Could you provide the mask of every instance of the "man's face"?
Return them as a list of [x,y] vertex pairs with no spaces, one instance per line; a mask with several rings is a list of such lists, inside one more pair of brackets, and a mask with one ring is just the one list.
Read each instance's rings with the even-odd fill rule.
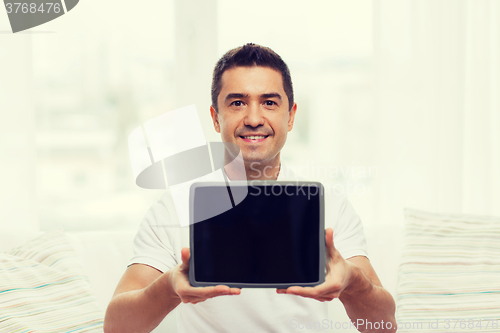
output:
[[282,77],[280,72],[270,68],[254,66],[255,67],[238,67],[230,69],[224,72],[221,78],[222,86],[218,99],[218,114],[212,106],[211,113],[216,131],[221,134],[222,141],[234,143],[240,147],[245,163],[259,162],[262,166],[271,165],[278,165],[280,152],[285,143],[288,131],[292,130],[296,108],[295,103],[290,111],[287,95],[284,90]]

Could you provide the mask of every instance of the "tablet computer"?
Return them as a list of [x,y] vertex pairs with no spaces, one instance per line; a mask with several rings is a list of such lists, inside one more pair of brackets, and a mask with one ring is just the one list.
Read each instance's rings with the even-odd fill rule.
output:
[[[325,243],[323,186],[317,182],[252,181],[248,182],[193,183],[190,190],[190,246],[189,281],[192,286],[210,286],[222,284],[230,287],[245,288],[287,288],[291,286],[313,286],[323,283],[325,278]],[[233,199],[239,196],[238,200]]]

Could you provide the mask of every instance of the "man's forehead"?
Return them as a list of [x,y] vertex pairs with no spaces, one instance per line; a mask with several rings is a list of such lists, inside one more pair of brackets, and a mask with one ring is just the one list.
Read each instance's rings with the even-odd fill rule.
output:
[[[237,94],[235,93],[249,94],[245,91],[227,91],[234,89],[243,89],[247,87],[250,88],[258,84],[260,89],[264,88],[271,89],[265,93],[278,93],[277,89],[280,93],[284,93],[284,88],[282,74],[277,70],[269,67],[259,66],[253,66],[249,67],[237,66],[224,71],[221,78],[221,92],[226,89],[225,94]],[[218,96],[224,98],[226,96]]]

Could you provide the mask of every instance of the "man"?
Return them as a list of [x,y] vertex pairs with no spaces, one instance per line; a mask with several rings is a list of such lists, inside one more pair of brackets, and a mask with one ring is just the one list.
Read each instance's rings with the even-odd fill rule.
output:
[[[344,305],[349,316],[362,332],[396,332],[394,299],[382,286],[366,255],[364,236],[359,218],[345,198],[332,198],[325,202],[325,225],[335,228],[335,247],[332,228],[326,229],[326,242],[328,258],[326,279],[324,283],[313,288],[291,287],[285,290],[260,289],[244,290],[222,286],[195,288],[190,285],[188,279],[189,245],[187,228],[151,228],[161,220],[168,219],[170,223],[178,221],[168,192],[147,214],[135,241],[135,256],[118,285],[114,296],[107,309],[104,327],[106,332],[149,332],[157,326],[170,311],[179,306],[178,322],[182,332],[288,332],[302,323],[325,323],[328,318],[325,302],[338,298]],[[247,180],[281,179],[285,170],[280,161],[280,152],[285,143],[287,134],[293,127],[297,106],[293,99],[292,84],[288,67],[278,55],[268,48],[253,44],[249,44],[226,52],[215,67],[212,86],[212,105],[210,110],[215,130],[221,134],[222,140],[239,146],[244,160]],[[228,178],[233,180],[239,177],[233,170],[225,168]]]

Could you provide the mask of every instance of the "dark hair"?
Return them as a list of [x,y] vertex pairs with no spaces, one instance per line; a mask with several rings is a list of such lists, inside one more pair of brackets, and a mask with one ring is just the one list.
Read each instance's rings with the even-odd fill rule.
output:
[[225,71],[237,67],[251,67],[256,66],[267,67],[278,71],[282,74],[283,87],[288,99],[290,111],[294,103],[292,81],[288,67],[279,55],[269,48],[252,43],[245,44],[246,45],[229,50],[226,54],[223,55],[214,68],[211,92],[212,101],[212,105],[218,113],[217,99],[222,88],[221,83],[222,76]]

